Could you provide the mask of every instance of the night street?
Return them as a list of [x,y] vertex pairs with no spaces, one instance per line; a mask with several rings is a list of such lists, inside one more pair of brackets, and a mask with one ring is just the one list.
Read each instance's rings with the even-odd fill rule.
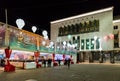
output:
[[74,64],[76,65],[71,65],[70,69],[67,68],[67,66],[54,67],[48,68],[31,69],[27,70],[18,70],[18,69],[14,72],[6,72],[0,71],[0,81],[119,81],[120,79],[119,74],[120,76],[120,65],[116,64]]

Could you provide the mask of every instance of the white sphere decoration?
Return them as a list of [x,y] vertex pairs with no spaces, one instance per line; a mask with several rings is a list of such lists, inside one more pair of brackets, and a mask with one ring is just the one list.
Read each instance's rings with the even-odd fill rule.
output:
[[18,19],[17,18],[16,23],[19,29],[22,29],[24,27],[25,23],[23,19]]
[[47,43],[44,41],[42,41],[42,45],[45,45]]
[[94,36],[94,40],[97,40],[97,36]]
[[64,47],[66,45],[66,41],[64,41],[63,43]]
[[68,35],[68,39],[71,39],[72,36],[70,35]]
[[42,32],[43,36],[47,36],[47,34],[48,34],[46,30],[45,30]]
[[55,44],[52,42],[50,42],[50,45],[53,46]]
[[75,44],[73,44],[72,47],[75,48]]
[[67,43],[67,46],[70,47],[70,43]]
[[35,33],[37,29],[37,27],[36,26],[32,26],[32,31]]
[[48,36],[44,36],[44,39],[47,40],[48,38]]

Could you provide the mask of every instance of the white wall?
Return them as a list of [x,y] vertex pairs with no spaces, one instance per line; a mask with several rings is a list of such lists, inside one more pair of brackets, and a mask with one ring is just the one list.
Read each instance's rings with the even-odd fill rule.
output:
[[[95,38],[93,37],[96,36],[100,38],[102,43],[101,44],[102,49],[105,50],[113,50],[113,40],[110,39],[107,41],[104,40],[104,36],[108,35],[113,33],[113,22],[112,24],[113,20],[113,8],[110,9],[106,11],[101,12],[88,15],[84,16],[84,14],[81,14],[83,15],[79,17],[79,16],[76,18],[66,19],[65,21],[65,18],[62,22],[62,19],[60,22],[52,23],[51,21],[51,41],[57,41],[58,35],[58,31],[59,27],[66,25],[66,26],[71,24],[87,21],[97,19],[99,20],[99,32],[94,32],[81,34],[73,35],[71,36],[75,36],[79,35],[80,36],[80,40],[83,39]],[[61,40],[68,41],[68,40],[67,36],[61,36]],[[81,50],[84,51],[88,51],[86,50]],[[93,13],[93,12],[89,12],[92,13]],[[95,12],[97,11],[93,11]]]

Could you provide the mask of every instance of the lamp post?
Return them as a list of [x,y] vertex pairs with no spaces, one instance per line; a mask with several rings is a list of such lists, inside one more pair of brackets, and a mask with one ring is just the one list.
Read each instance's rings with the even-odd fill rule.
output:
[[5,46],[9,46],[9,32],[8,23],[7,10],[6,8],[5,10],[6,21],[6,25],[5,36]]

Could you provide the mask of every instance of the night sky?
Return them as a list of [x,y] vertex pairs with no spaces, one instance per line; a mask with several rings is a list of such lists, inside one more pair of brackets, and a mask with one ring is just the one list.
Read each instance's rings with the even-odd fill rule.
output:
[[25,25],[23,29],[27,30],[31,32],[32,32],[31,27],[34,26],[35,26],[40,29],[35,32],[40,35],[43,30],[47,30],[50,35],[50,21],[54,21],[55,20],[64,18],[80,14],[96,10],[113,6],[114,8],[114,16],[120,15],[120,0],[1,0],[0,5],[0,22],[4,22],[5,24],[5,8],[7,9],[8,15],[8,24],[15,26],[17,26],[15,22],[17,20],[15,19],[22,18],[24,20],[26,25]]

